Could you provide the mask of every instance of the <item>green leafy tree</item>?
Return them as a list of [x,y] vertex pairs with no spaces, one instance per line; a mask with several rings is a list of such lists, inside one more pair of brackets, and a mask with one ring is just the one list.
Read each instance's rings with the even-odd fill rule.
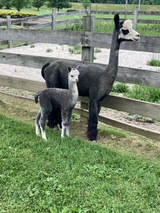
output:
[[39,12],[39,8],[44,5],[45,0],[33,0],[32,3],[32,5],[38,9]]
[[91,5],[91,1],[89,0],[81,0],[81,2],[84,8],[87,9],[87,7]]
[[0,1],[1,9],[4,5],[5,9],[10,9],[11,7],[11,0],[2,0]]
[[18,12],[19,11],[22,9],[22,8],[27,6],[28,4],[29,6],[30,0],[11,0],[11,2],[12,6],[16,8]]
[[69,0],[48,0],[48,7],[53,8],[57,8],[59,12],[60,9],[66,8],[70,8],[72,6],[69,2]]

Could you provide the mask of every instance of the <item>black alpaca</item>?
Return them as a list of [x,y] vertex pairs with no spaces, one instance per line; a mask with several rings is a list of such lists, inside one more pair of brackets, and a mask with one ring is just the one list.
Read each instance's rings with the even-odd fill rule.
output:
[[[115,30],[113,31],[109,62],[108,66],[104,69],[100,66],[92,64],[92,65],[85,64],[81,64],[79,67],[80,74],[79,77],[78,90],[80,96],[88,96],[90,101],[89,104],[89,114],[87,134],[89,140],[93,141],[97,140],[97,134],[98,114],[99,114],[102,101],[110,92],[117,75],[118,69],[118,61],[119,51],[120,45],[122,41],[138,41],[140,38],[139,34],[132,28],[132,24],[131,20],[127,20],[122,22],[120,22],[118,13],[114,17]],[[66,71],[68,66],[75,67],[77,66],[77,62],[70,61],[64,60],[57,60],[50,63],[46,63],[42,68],[42,72],[41,73],[46,82],[47,87],[51,87],[68,88],[68,84],[67,73]],[[60,123],[60,112],[54,109],[48,118],[49,126],[54,127],[54,125]]]

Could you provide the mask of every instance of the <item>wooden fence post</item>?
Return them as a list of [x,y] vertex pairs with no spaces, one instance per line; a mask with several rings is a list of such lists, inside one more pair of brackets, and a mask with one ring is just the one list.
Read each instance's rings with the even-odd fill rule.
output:
[[51,19],[52,17],[51,27],[54,32],[56,29],[56,9],[53,9],[52,12]]
[[[7,28],[10,29],[11,27],[11,18],[8,14],[6,18],[7,20]],[[8,47],[11,48],[12,46],[12,41],[10,40],[8,40]]]
[[[87,10],[87,16],[84,16],[83,19],[83,27],[82,44],[82,51],[81,60],[84,61],[93,61],[94,59],[94,47],[88,46],[89,42],[87,32],[94,32],[95,24],[95,17],[91,16],[91,7],[88,7]],[[81,108],[83,109],[87,109],[87,111],[89,107],[88,103],[81,102]],[[81,116],[81,121],[83,121],[83,122],[87,120],[87,118],[82,115]]]
[[138,20],[138,16],[139,12],[138,7],[136,7],[134,13],[134,20],[133,27],[136,31]]
[[82,44],[82,53],[81,60],[84,61],[93,61],[94,57],[94,47],[92,47],[88,46],[89,42],[88,39],[87,32],[94,32],[95,24],[95,17],[91,16],[91,8],[89,8],[91,7],[87,8],[87,16],[84,16],[83,19],[83,27]]

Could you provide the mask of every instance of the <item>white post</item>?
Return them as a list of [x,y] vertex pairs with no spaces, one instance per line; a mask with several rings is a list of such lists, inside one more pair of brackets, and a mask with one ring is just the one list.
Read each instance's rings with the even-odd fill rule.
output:
[[[8,14],[6,18],[7,20],[7,29],[10,29],[11,27],[11,18]],[[12,46],[12,41],[10,40],[8,40],[8,47],[11,48]]]
[[127,19],[128,6],[128,0],[126,0],[125,7],[125,19]]
[[52,17],[51,27],[54,32],[56,29],[56,9],[53,9],[52,12],[51,19]]
[[138,20],[138,16],[139,10],[138,12],[138,7],[136,7],[134,13],[134,21],[133,25],[134,25],[133,27],[136,31]]

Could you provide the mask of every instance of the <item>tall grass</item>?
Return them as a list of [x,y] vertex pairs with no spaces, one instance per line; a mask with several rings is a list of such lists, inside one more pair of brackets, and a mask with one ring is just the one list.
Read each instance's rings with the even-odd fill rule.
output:
[[160,201],[159,197],[160,191],[159,183],[160,168],[158,162],[136,157],[108,149],[82,140],[78,138],[72,137],[61,140],[59,132],[49,132],[49,141],[45,142],[41,139],[36,137],[34,131],[34,127],[28,124],[0,115],[0,135],[0,157],[1,161],[0,186],[0,194],[1,212],[14,213],[20,212],[23,213],[44,212],[53,213],[65,212],[69,213],[74,212],[90,212],[94,213],[111,212],[158,212],[160,208]]
[[136,85],[135,84],[132,88],[132,90],[131,88],[127,94],[126,92],[126,95],[127,97],[141,100],[155,103],[160,103],[160,89],[151,87]]

